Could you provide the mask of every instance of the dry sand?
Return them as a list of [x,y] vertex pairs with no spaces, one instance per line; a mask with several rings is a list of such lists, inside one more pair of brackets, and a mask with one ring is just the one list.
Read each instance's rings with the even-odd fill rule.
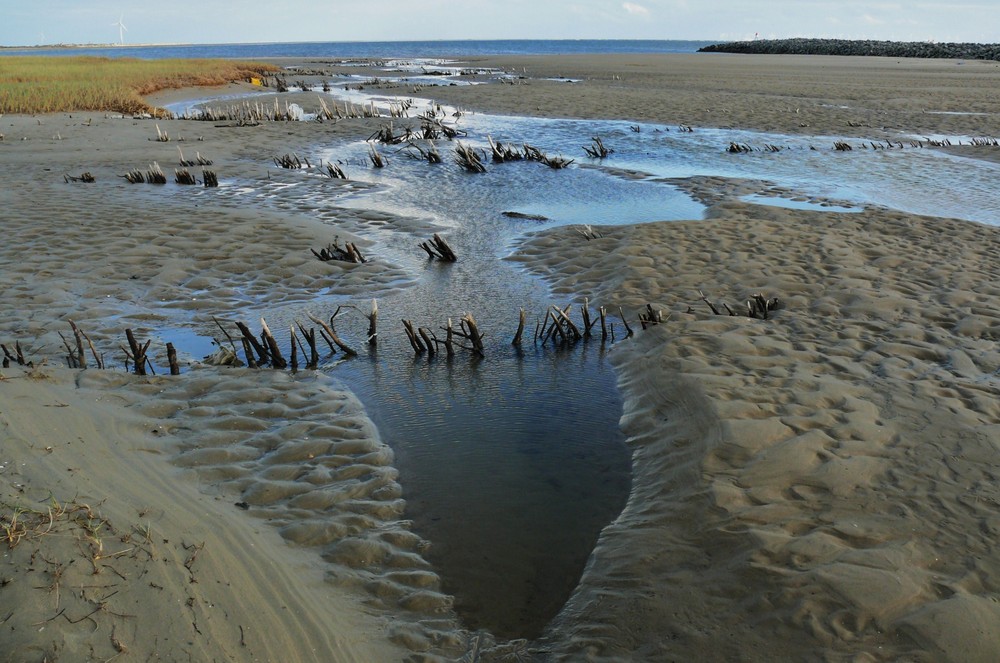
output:
[[[676,183],[710,205],[707,220],[600,229],[603,237],[588,242],[570,227],[529,236],[516,257],[561,293],[635,311],[648,303],[670,313],[669,320],[613,347],[625,403],[622,422],[634,455],[633,490],[624,513],[604,531],[576,593],[532,650],[539,660],[993,660],[1000,647],[1000,613],[992,540],[996,535],[1000,307],[996,260],[1000,233],[992,227],[881,210],[836,214],[751,205],[737,199],[747,192],[775,193],[766,182],[698,178]],[[14,503],[30,508],[24,538],[2,558],[4,660],[269,660],[402,660],[409,656],[453,658],[483,642],[463,632],[405,520],[391,455],[355,398],[333,383],[278,373],[197,368],[178,379],[46,367],[4,369],[0,471],[5,518]],[[131,190],[114,176],[153,159],[172,165],[177,143],[155,144],[153,123],[88,115],[0,119],[5,183],[0,198],[4,230],[0,340],[26,344],[32,358],[58,364],[67,317],[78,320],[101,347],[114,348],[126,326],[155,331],[179,314],[205,329],[214,315],[252,317],[278,304],[295,313],[311,311],[307,288],[357,296],[378,288],[402,288],[414,276],[390,264],[339,266],[334,274],[302,255],[302,244],[325,245],[333,215],[340,235],[363,243],[366,226],[391,224],[405,234],[425,231],[390,216],[308,208],[268,215],[233,202]],[[580,84],[529,79],[522,84],[442,89],[437,98],[471,108],[750,128],[821,135],[1000,134],[993,104],[999,70],[995,64],[822,58],[712,56],[498,59],[533,76],[591,77]],[[161,128],[242,176],[261,178],[271,155],[372,132],[372,122],[273,124],[251,129],[163,121]],[[712,316],[697,291],[736,307],[755,291],[779,297],[783,305],[768,321]],[[61,173],[98,175],[98,185],[66,185]],[[354,187],[317,178],[316,187]]]

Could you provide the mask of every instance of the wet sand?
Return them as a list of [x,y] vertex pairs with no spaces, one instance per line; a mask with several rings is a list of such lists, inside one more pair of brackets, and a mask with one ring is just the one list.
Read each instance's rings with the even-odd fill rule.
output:
[[[329,230],[313,209],[285,215],[141,189],[117,179],[127,168],[175,163],[177,146],[215,159],[219,170],[279,186],[286,174],[266,165],[273,155],[374,131],[379,120],[216,127],[214,123],[159,122],[174,141],[157,144],[153,122],[91,114],[0,118],[0,149],[9,185],[0,190],[4,228],[0,340],[10,348],[17,339],[40,367],[3,369],[3,517],[24,506],[24,533],[3,557],[3,583],[6,660],[40,660],[86,649],[92,661],[123,654],[225,660],[355,660],[452,659],[478,647],[486,660],[525,651],[542,660],[992,660],[1000,628],[994,556],[998,422],[998,231],[992,227],[876,209],[846,214],[749,205],[738,197],[771,189],[767,182],[696,178],[676,183],[709,205],[708,219],[599,229],[602,237],[587,242],[573,227],[529,235],[515,257],[561,294],[636,313],[648,303],[670,317],[612,349],[625,402],[622,423],[633,454],[633,491],[623,514],[603,532],[576,592],[539,641],[503,643],[464,631],[423,552],[427,544],[409,530],[391,453],[356,400],[341,385],[278,373],[196,366],[178,379],[59,368],[67,319],[77,320],[110,357],[127,326],[156,332],[177,318],[206,329],[214,316],[258,316],[274,304],[309,312],[314,289],[363,297],[373,288],[404,288],[415,276],[392,264],[322,266],[301,249],[328,243]],[[903,134],[998,135],[1000,127],[988,100],[1000,71],[993,64],[866,59],[709,56],[477,60],[535,77],[568,76],[582,82],[538,80],[426,91],[425,95],[473,109],[878,138]],[[713,315],[697,292],[738,309],[756,291],[783,302],[768,320]],[[372,223],[422,234],[404,219],[357,211],[341,215],[340,238],[363,243]],[[94,185],[64,183],[62,175],[88,170],[99,179]],[[962,150],[991,159],[993,147]]]

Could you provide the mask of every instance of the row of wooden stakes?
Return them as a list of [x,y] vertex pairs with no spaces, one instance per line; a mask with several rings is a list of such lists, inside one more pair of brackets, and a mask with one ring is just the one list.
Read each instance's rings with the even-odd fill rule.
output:
[[[309,315],[309,320],[319,327],[308,327],[297,321],[289,327],[290,347],[287,359],[265,320],[260,318],[261,332],[256,336],[243,321],[231,322],[235,329],[232,334],[220,320],[214,319],[229,343],[229,348],[218,342],[219,350],[205,359],[207,364],[297,370],[301,364],[306,370],[317,369],[321,361],[320,341],[325,342],[331,356],[339,352],[348,358],[360,354],[339,336],[335,328],[335,321],[342,312],[360,309],[344,304],[338,307],[328,321]],[[588,299],[583,299],[579,322],[573,319],[572,304],[564,308],[552,304],[535,324],[533,342],[542,345],[571,346],[596,334],[595,328],[599,328],[602,343],[616,341],[615,327],[605,307],[598,307],[593,316]],[[459,349],[467,350],[480,359],[486,356],[484,340],[486,336],[470,312],[460,318],[457,328],[450,317],[440,329],[445,334],[443,339],[431,328],[414,325],[413,320],[403,319],[402,324],[408,341],[415,354],[433,356],[443,351],[450,357]],[[71,339],[58,332],[65,346],[67,363],[70,368],[106,367],[105,356],[99,352],[90,338],[74,321],[70,320]],[[156,374],[149,352],[152,341],[139,342],[131,328],[125,330],[127,345],[118,346],[123,353],[125,370],[140,375]],[[780,306],[777,298],[769,299],[758,293],[747,299],[746,317],[766,320]],[[0,343],[3,354],[2,364],[5,368],[15,364],[30,367],[34,364],[27,359],[19,342],[15,342],[13,349]],[[642,329],[665,323],[670,316],[648,304],[637,316]],[[372,300],[370,311],[360,313],[368,320],[367,345],[377,347],[379,308],[376,300]],[[521,308],[518,325],[511,344],[517,348],[523,345],[527,323],[526,310]],[[168,341],[166,347],[168,368],[171,375],[178,375],[181,371],[174,345]],[[635,334],[620,306],[618,312],[627,339]],[[715,315],[726,315],[703,294],[698,293]],[[739,316],[727,304],[721,304],[729,316]],[[241,348],[245,361],[238,359]]]

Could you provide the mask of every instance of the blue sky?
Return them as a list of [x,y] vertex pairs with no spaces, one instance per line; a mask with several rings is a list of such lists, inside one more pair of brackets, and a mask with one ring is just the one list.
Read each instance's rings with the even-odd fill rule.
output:
[[117,43],[120,31],[113,24],[122,18],[126,43],[189,43],[546,38],[606,38],[722,40],[803,36],[871,39],[1000,42],[1000,0],[941,2],[891,2],[840,0],[510,0],[368,0],[364,2],[340,0],[245,0],[238,2],[129,2],[104,0],[0,0],[0,45],[30,45],[42,43]]

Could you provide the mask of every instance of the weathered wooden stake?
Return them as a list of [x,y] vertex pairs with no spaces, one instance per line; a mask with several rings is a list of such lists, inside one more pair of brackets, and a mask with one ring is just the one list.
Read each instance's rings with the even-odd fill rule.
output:
[[332,341],[342,351],[349,356],[356,356],[357,352],[345,344],[339,337],[334,330],[332,326],[333,319],[336,317],[336,312],[331,318],[330,324],[327,323],[311,315],[308,316],[312,321],[321,326]]
[[277,342],[267,325],[265,319],[261,318],[262,331],[261,336],[270,351],[272,368],[279,369],[283,369],[287,367],[287,362],[283,357]]
[[416,354],[422,354],[425,350],[422,342],[415,331],[411,321],[404,319],[402,321],[408,339],[413,349]]
[[245,323],[237,321],[236,325],[242,333],[244,341],[244,347],[249,343],[257,354],[258,360],[253,362],[249,352],[247,353],[248,359],[248,366],[254,367],[268,363],[270,359],[268,350],[263,346],[251,332]]
[[624,326],[626,331],[626,338],[633,336],[634,332],[633,331],[628,324],[622,309],[622,307],[619,307],[619,312]]
[[519,314],[519,322],[517,330],[511,345],[517,346],[521,346],[521,340],[525,325],[526,321],[526,310],[522,307]]
[[180,375],[180,368],[178,363],[176,350],[174,346],[170,341],[166,345],[168,361],[171,376],[172,375]]
[[298,370],[298,366],[297,347],[298,341],[295,330],[294,325],[290,326],[290,343],[291,347],[290,354],[290,367],[293,372]]
[[366,316],[369,322],[368,335],[368,344],[372,346],[377,346],[377,327],[378,309],[377,300],[373,298],[371,313],[367,316]]

